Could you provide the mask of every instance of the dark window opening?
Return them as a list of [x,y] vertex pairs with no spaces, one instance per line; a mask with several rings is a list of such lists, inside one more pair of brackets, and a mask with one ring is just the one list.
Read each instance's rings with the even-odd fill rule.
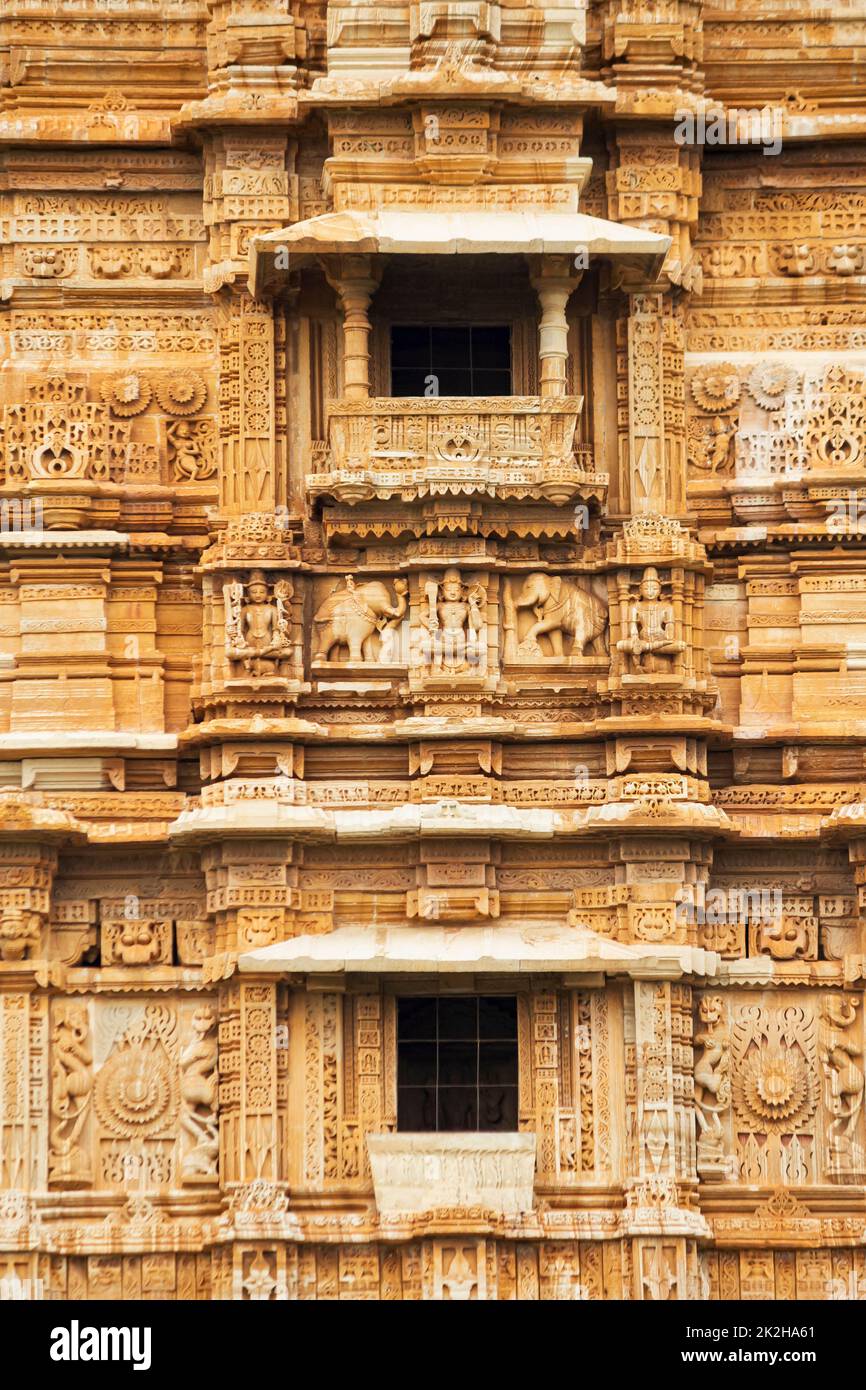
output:
[[427,397],[434,396],[507,396],[512,394],[510,328],[506,325],[486,326],[392,326],[391,331],[391,392],[393,396]]
[[424,996],[398,999],[398,1131],[516,1131],[517,1127],[517,1091],[518,1071],[516,998],[499,996],[458,996],[446,998]]

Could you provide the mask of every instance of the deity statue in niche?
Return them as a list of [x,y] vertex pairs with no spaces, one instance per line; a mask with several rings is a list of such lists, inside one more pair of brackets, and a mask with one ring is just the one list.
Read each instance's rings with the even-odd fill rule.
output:
[[432,580],[425,584],[426,611],[421,611],[420,622],[425,630],[422,636],[421,653],[423,662],[437,672],[460,673],[472,668],[479,669],[485,664],[484,628],[487,590],[480,582],[465,584],[457,568],[448,568],[440,580]]
[[662,598],[662,585],[655,567],[647,567],[643,573],[638,593],[629,607],[629,634],[617,643],[618,649],[628,655],[630,668],[638,675],[669,671],[676,656],[685,650],[685,643],[675,638],[675,624],[672,604]]
[[[271,675],[278,671],[279,663],[291,654],[290,606],[293,591],[290,581],[280,579],[274,586],[274,602],[269,601],[269,588],[266,576],[261,570],[254,570],[245,586],[236,580],[223,586],[226,615],[226,653],[230,660],[242,662],[245,670],[253,676]],[[246,586],[246,603],[243,595]]]

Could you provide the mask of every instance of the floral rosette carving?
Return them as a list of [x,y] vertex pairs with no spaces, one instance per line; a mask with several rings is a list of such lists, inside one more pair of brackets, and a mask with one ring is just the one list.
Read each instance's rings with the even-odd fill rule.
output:
[[169,1011],[159,1006],[151,1006],[141,1023],[130,1027],[99,1070],[94,1089],[94,1105],[101,1124],[108,1133],[119,1138],[145,1138],[171,1130],[175,1126],[180,1108],[180,1088],[173,1040],[174,1020]]
[[117,375],[102,383],[101,390],[102,399],[109,407],[113,415],[123,418],[134,417],[144,412],[150,403],[153,395],[151,386],[140,373],[133,372]]
[[207,387],[203,379],[195,373],[186,372],[178,375],[161,379],[156,385],[156,396],[161,409],[168,415],[180,417],[194,415],[203,405],[207,396]]
[[733,1106],[738,1119],[754,1131],[791,1133],[806,1125],[815,1112],[818,1096],[815,1062],[815,1021],[803,1008],[793,1006],[772,1014],[756,1005],[742,1009],[732,1031],[734,1060],[731,1078]]
[[693,399],[699,408],[714,415],[724,414],[735,409],[740,401],[742,389],[737,368],[729,363],[705,364],[695,372],[691,381],[691,391]]
[[754,367],[748,379],[747,386],[750,393],[757,404],[767,410],[777,410],[783,405],[788,392],[796,388],[800,378],[794,368],[784,363],[760,363]]

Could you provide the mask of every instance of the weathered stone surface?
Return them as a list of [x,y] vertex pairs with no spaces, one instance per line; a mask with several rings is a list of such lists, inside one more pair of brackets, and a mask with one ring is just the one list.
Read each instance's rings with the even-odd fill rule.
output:
[[369,1135],[367,1139],[377,1208],[381,1218],[437,1211],[465,1211],[479,1208],[504,1216],[517,1216],[532,1210],[536,1142],[535,1135],[501,1134],[424,1134]]
[[[134,5],[13,6],[5,19],[0,121],[0,1285],[83,1299],[863,1299],[866,1286],[864,1035],[866,972],[866,121],[862,108],[863,22],[854,5],[654,3],[313,5],[304,0],[142,0]],[[480,997],[509,1017],[504,1036],[428,1034],[420,1048],[494,1044],[501,1085],[484,1113],[481,1070],[460,1100],[465,1132],[435,1094],[429,1135],[402,1123],[413,1070],[399,1011]],[[411,361],[398,331],[427,331]]]

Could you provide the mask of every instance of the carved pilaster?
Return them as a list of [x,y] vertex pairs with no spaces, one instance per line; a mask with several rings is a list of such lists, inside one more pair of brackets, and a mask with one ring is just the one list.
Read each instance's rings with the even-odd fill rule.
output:
[[272,514],[277,500],[275,408],[275,374],[278,351],[273,306],[253,300],[245,291],[234,291],[223,295],[220,306],[220,494],[222,511],[235,515],[252,512]]
[[27,1192],[44,1187],[46,1179],[48,1098],[48,1058],[47,997],[6,979],[0,992],[0,1189]]
[[680,516],[684,511],[685,487],[684,344],[682,315],[665,295],[649,293],[631,296],[629,317],[618,321],[618,349],[620,452],[633,513],[657,513]]
[[274,1182],[280,1178],[279,1164],[282,1147],[278,1130],[279,1121],[277,1044],[279,1039],[277,1009],[277,985],[269,980],[258,981],[245,977],[224,985],[220,997],[219,1049],[220,1103],[220,1177],[223,1185],[252,1182],[262,1179]]

